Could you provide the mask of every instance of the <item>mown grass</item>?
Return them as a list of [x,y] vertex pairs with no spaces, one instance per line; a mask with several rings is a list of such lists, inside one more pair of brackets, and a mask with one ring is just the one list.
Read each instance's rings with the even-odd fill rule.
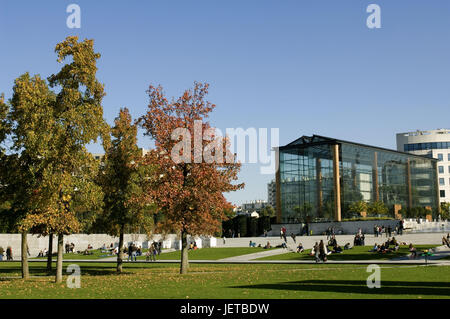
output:
[[[203,248],[195,250],[189,250],[188,255],[190,260],[218,260],[220,259],[238,256],[266,251],[267,249],[256,247],[220,247],[216,248]],[[163,253],[156,256],[156,260],[180,260],[181,256],[181,251],[172,251],[174,252]],[[144,255],[137,258],[139,260],[145,260],[146,257]]]
[[27,281],[20,279],[20,263],[0,263],[0,298],[106,298],[122,298],[129,299],[152,298],[200,298],[287,299],[324,298],[328,299],[355,298],[450,298],[450,266],[397,266],[381,267],[381,288],[369,289],[366,284],[367,278],[370,274],[366,272],[366,266],[321,264],[315,265],[292,265],[254,264],[250,265],[220,264],[191,264],[190,273],[186,275],[179,275],[179,264],[159,264],[155,263],[135,264],[124,264],[124,273],[120,275],[115,273],[114,264],[78,263],[81,268],[81,289],[66,288],[66,275],[62,284],[53,283],[54,277],[46,276],[45,263],[36,262],[29,265],[32,277]]
[[[410,254],[407,246],[401,246],[397,252],[385,253],[369,252],[374,246],[355,246],[351,249],[345,250],[341,253],[333,253],[327,256],[328,260],[344,261],[353,260],[387,260],[406,256]],[[311,249],[308,249],[301,253],[290,252],[288,253],[264,257],[255,260],[313,260],[316,258],[314,256],[310,256]],[[436,245],[415,245],[418,252],[425,249],[429,249],[438,246]]]

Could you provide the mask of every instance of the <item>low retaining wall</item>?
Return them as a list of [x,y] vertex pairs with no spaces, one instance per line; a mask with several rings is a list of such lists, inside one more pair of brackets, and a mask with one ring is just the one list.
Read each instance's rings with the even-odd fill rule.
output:
[[[104,243],[108,248],[112,242],[114,247],[117,247],[119,243],[119,238],[105,234],[73,234],[64,236],[64,245],[67,243],[74,243],[75,247],[74,251],[81,251],[87,249],[89,244],[95,249],[102,247]],[[132,242],[147,249],[153,240],[157,241],[162,240],[162,248],[169,248],[180,249],[181,243],[178,236],[174,234],[169,234],[164,236],[156,234],[149,238],[144,234],[124,234],[124,240],[125,246]],[[8,246],[12,247],[13,256],[15,259],[21,256],[21,234],[0,234],[0,245],[5,251]],[[48,246],[49,236],[27,235],[28,246],[31,257],[35,257]],[[199,248],[206,247],[216,247],[216,239],[213,237],[202,236],[193,238],[189,237],[188,241],[194,240]],[[53,252],[56,252],[57,246],[57,237],[53,236]]]
[[[375,225],[389,227],[387,226],[391,226],[393,232],[396,226],[398,226],[399,222],[398,220],[368,220],[366,221],[356,221],[334,222],[330,222],[308,223],[309,231],[314,235],[320,235],[324,234],[329,227],[334,227],[335,233],[338,234],[356,234],[360,228],[364,234],[373,234]],[[274,236],[279,236],[281,227],[285,226],[288,237],[292,233],[298,235],[302,230],[302,224],[272,224],[271,227],[272,229],[269,235]]]

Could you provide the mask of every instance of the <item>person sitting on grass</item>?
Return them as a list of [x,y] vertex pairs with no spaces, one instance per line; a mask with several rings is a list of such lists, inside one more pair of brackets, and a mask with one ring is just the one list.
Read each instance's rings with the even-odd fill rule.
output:
[[343,251],[341,247],[336,243],[334,247],[333,248],[332,253],[342,253],[342,251]]
[[304,250],[302,243],[299,243],[298,247],[297,245],[297,249],[296,252],[298,253],[302,253]]
[[450,244],[449,240],[445,237],[443,237],[442,240],[442,244],[445,245],[450,248]]
[[351,243],[346,243],[344,246],[344,250],[348,250],[351,249],[350,244]]
[[334,234],[329,241],[328,243],[328,247],[329,246],[335,247],[333,246],[337,245],[337,242]]
[[377,243],[375,243],[372,249],[368,251],[371,252],[375,252],[379,251],[379,247]]
[[267,243],[263,248],[264,249],[270,249],[271,247],[269,240]]
[[417,250],[413,245],[411,242],[409,246],[409,251],[411,252],[410,259],[415,259],[417,256]]

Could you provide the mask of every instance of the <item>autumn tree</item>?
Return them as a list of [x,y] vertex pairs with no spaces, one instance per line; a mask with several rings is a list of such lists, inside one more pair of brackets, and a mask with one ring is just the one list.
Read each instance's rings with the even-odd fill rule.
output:
[[235,191],[243,187],[243,184],[233,184],[237,177],[241,165],[235,161],[235,156],[229,151],[229,143],[226,138],[222,138],[216,134],[215,130],[205,121],[216,106],[205,100],[208,90],[208,84],[195,83],[194,88],[186,91],[179,99],[169,101],[165,96],[161,86],[156,87],[150,86],[148,91],[149,99],[148,111],[141,119],[141,123],[146,132],[155,142],[155,148],[145,155],[144,162],[150,165],[154,165],[155,171],[153,177],[148,180],[148,191],[142,199],[156,204],[158,208],[164,215],[164,219],[159,225],[160,229],[167,229],[180,233],[182,245],[180,273],[185,274],[188,270],[188,236],[212,234],[219,229],[221,221],[226,218],[224,211],[231,208],[231,204],[223,197],[223,192]]
[[63,236],[79,231],[85,222],[92,223],[95,217],[91,214],[89,219],[81,221],[78,217],[85,212],[100,211],[103,203],[103,196],[100,186],[95,183],[99,164],[87,150],[86,145],[96,141],[102,136],[105,148],[108,141],[109,128],[104,120],[101,102],[105,94],[103,86],[96,78],[97,67],[96,62],[100,55],[93,50],[93,40],[86,40],[79,42],[77,37],[72,36],[57,44],[55,49],[60,63],[67,59],[69,60],[57,74],[51,75],[48,79],[50,87],[57,89],[49,117],[53,122],[51,138],[47,143],[48,147],[43,155],[45,163],[39,186],[35,192],[38,204],[34,213],[26,216],[24,226],[36,233],[47,235],[54,233],[57,237],[57,248],[58,252],[56,278],[57,283],[62,282]]
[[27,73],[16,79],[10,104],[7,120],[11,136],[11,143],[8,154],[3,157],[2,182],[2,197],[10,203],[10,213],[15,225],[15,230],[19,230],[22,235],[21,253],[22,263],[22,277],[26,279],[29,275],[28,264],[27,234],[30,229],[25,221],[27,216],[38,211],[41,204],[38,193],[46,165],[46,157],[48,150],[48,145],[52,138],[53,119],[52,115],[52,104],[55,98],[44,79],[37,75],[32,77]]
[[120,110],[119,116],[115,120],[115,126],[111,129],[112,138],[110,147],[106,151],[103,164],[100,170],[99,178],[99,182],[103,189],[104,195],[104,209],[102,214],[98,216],[96,223],[96,228],[106,231],[109,235],[119,236],[119,250],[117,258],[117,272],[121,274],[122,270],[124,248],[124,235],[125,225],[128,229],[143,230],[149,235],[153,228],[153,219],[154,205],[143,201],[132,200],[137,197],[142,198],[144,193],[145,179],[149,177],[151,171],[150,166],[141,164],[142,151],[137,145],[137,124],[133,124],[131,116],[127,108]]

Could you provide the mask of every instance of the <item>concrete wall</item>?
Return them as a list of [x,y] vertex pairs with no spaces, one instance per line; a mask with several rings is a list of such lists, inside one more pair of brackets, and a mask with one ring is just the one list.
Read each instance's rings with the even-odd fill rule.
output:
[[[85,234],[74,234],[72,235],[64,236],[64,245],[67,243],[75,243],[75,251],[81,251],[87,249],[88,245],[92,245],[94,249],[100,248],[104,244],[108,247],[112,242],[115,248],[117,246],[120,238],[104,234],[93,234],[89,235]],[[141,234],[125,234],[123,239],[127,246],[130,242],[134,242],[144,248],[148,248],[153,240],[158,241],[162,239],[163,241],[163,248],[170,248],[179,249],[181,246],[179,239],[176,234],[169,234],[164,236],[156,234],[149,238],[145,235]],[[8,246],[11,246],[13,252],[13,256],[15,259],[21,256],[21,234],[0,234],[0,246],[4,248],[5,251]],[[28,235],[27,238],[31,258],[32,257],[36,257],[40,251],[48,247],[49,236]],[[202,237],[191,238],[196,241],[198,248],[207,247],[215,247],[216,243],[215,238],[202,236]],[[57,238],[55,235],[53,238],[53,251],[56,252]],[[191,240],[190,236],[187,240]]]
[[[391,226],[393,231],[400,221],[396,220],[375,220],[373,221],[357,221],[335,222],[311,223],[309,225],[309,231],[312,231],[312,235],[320,235],[325,233],[328,227],[334,227],[336,234],[356,234],[361,227],[362,232],[368,234],[373,234],[373,229],[375,225],[384,226],[386,227]],[[269,232],[269,236],[280,236],[280,230],[282,226],[286,227],[286,231],[288,236],[292,233],[299,235],[302,229],[302,224],[272,224],[271,226],[272,230]]]

